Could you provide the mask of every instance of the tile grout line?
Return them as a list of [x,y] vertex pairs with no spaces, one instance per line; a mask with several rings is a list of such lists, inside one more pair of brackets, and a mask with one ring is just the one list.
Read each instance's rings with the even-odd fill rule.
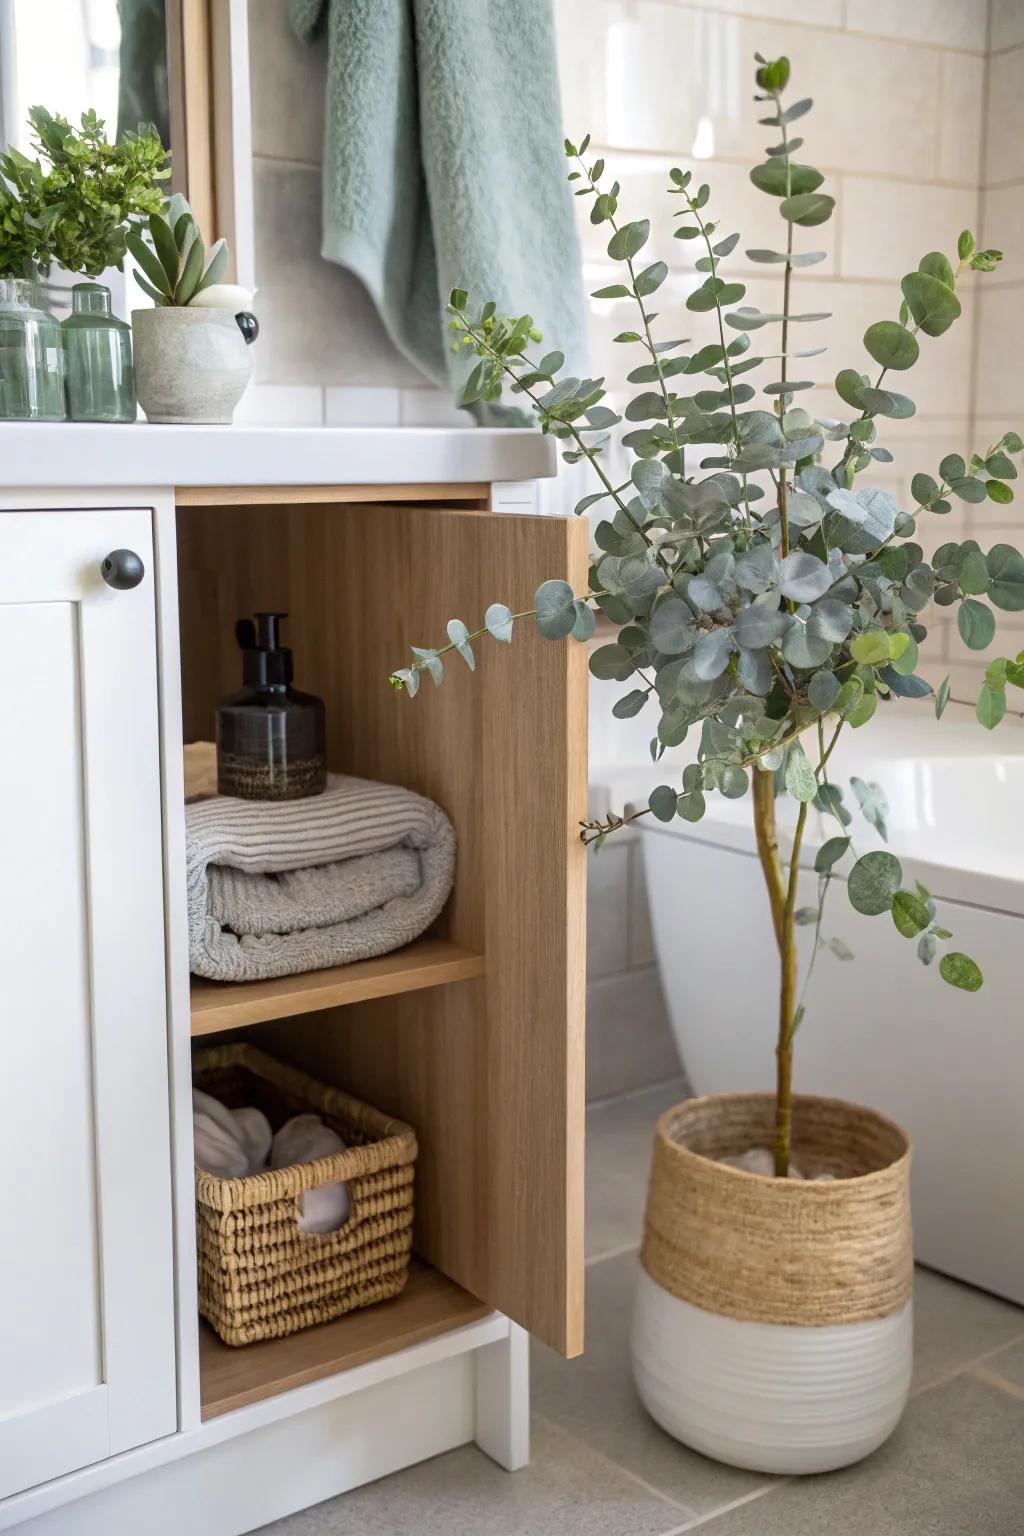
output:
[[585,1258],[584,1268],[589,1268],[601,1263],[625,1256],[631,1253],[638,1253],[641,1245],[639,1241],[633,1241],[622,1246]]
[[[658,1500],[683,1513],[688,1519],[683,1525],[672,1530],[687,1530],[691,1528],[692,1521],[697,1518],[697,1513],[693,1508],[656,1487],[608,1455],[554,1421],[547,1418],[538,1410],[535,1417],[558,1434],[617,1472]],[[672,1536],[669,1531],[662,1536]]]
[[[926,189],[973,193],[979,190],[974,183],[963,180],[860,169],[825,163],[820,163],[817,168],[826,176],[849,176],[856,180],[868,180],[895,186],[913,185]],[[591,149],[598,151],[606,158],[617,155],[639,161],[646,160],[691,162],[693,158],[685,148],[634,146],[599,140],[592,142]],[[720,154],[698,161],[701,167],[712,171],[716,165],[749,170],[758,163],[755,157]],[[1020,183],[1024,178],[1016,177],[998,185],[1012,186]],[[644,169],[642,165],[627,168]]]
[[1024,1401],[1024,1386],[1010,1381],[996,1372],[990,1370],[983,1366],[977,1366],[970,1367],[967,1373],[987,1385],[1012,1398]]
[[[761,1499],[779,1489],[788,1485],[790,1480],[787,1476],[766,1484],[759,1488],[699,1517],[691,1524],[680,1528],[679,1536],[684,1532],[689,1532],[709,1525],[721,1517]],[[677,1536],[677,1532],[667,1532],[663,1536]]]
[[[665,1089],[678,1083],[686,1084],[685,1074],[679,1073],[656,1082],[593,1100],[587,1106],[587,1112],[604,1109],[632,1101],[642,1096]],[[654,962],[649,968],[653,968]]]
[[936,1388],[945,1386],[959,1377],[972,1372],[994,1356],[1024,1342],[1024,1332],[1003,1341],[976,1357],[945,1373],[934,1380],[916,1389],[912,1388],[908,1401],[915,1400]]

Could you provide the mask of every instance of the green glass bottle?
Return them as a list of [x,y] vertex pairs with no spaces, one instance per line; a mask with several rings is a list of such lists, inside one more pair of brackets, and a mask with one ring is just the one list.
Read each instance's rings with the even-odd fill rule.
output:
[[72,313],[62,322],[67,372],[68,414],[72,420],[94,422],[133,422],[137,414],[130,326],[112,314],[110,290],[102,285],[83,281],[72,288]]
[[56,421],[66,419],[65,390],[65,361],[60,322],[40,306],[38,288],[34,278],[0,278],[0,419]]

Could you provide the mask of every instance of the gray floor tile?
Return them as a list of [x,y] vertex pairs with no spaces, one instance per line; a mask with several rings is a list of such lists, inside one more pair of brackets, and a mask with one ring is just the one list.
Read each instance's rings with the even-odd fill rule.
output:
[[1001,1378],[1017,1389],[1024,1390],[1024,1343],[1019,1343],[988,1358],[983,1365],[984,1370]]
[[586,1192],[587,1250],[588,1259],[640,1243],[654,1126],[659,1115],[688,1094],[685,1079],[675,1079],[657,1086],[604,1104],[591,1105],[587,1113],[587,1169]]
[[586,1279],[587,1307],[585,1352],[581,1358],[566,1362],[541,1345],[534,1345],[532,1360],[532,1387],[535,1410],[564,1430],[668,1496],[702,1514],[754,1490],[768,1479],[717,1464],[682,1446],[654,1424],[641,1405],[633,1387],[629,1342],[633,1295],[638,1267],[636,1256],[630,1253],[589,1266]]
[[922,1394],[910,1404],[903,1423],[889,1442],[864,1463],[841,1472],[783,1483],[763,1497],[706,1523],[700,1530],[710,1536],[886,1536],[1019,1536],[1024,1529],[1024,1401],[1004,1395],[968,1375]]
[[264,1536],[397,1536],[397,1532],[420,1536],[577,1536],[657,1536],[676,1529],[686,1520],[685,1512],[648,1492],[606,1462],[542,1422],[534,1422],[531,1465],[511,1477],[473,1446],[464,1447],[263,1528]]
[[[965,1367],[985,1353],[1024,1335],[1024,1309],[937,1273],[918,1267],[915,1281],[915,1363],[914,1390],[918,1391]],[[1024,1533],[1024,1516],[1022,1512],[1021,1529]]]

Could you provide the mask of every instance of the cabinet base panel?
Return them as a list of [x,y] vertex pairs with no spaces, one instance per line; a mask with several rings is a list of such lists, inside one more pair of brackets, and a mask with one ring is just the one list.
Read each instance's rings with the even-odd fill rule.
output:
[[242,1536],[276,1520],[472,1441],[510,1471],[526,1463],[528,1453],[528,1400],[525,1335],[514,1326],[504,1336],[326,1401],[312,1396],[307,1406],[232,1435],[211,1439],[213,1425],[173,1438],[184,1452],[87,1493],[88,1478],[80,1476],[81,1495],[33,1517],[26,1502],[22,1519],[7,1520],[0,1505],[0,1530],[12,1525],[24,1536],[172,1536]]

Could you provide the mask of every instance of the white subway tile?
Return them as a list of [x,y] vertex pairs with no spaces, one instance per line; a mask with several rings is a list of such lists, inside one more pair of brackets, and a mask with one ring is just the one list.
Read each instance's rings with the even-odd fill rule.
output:
[[401,425],[408,427],[464,427],[472,425],[472,416],[466,411],[458,408],[449,392],[438,388],[423,387],[419,388],[404,388],[401,392]]
[[325,419],[328,426],[398,426],[400,422],[400,389],[386,387],[366,388],[338,386],[326,389]]
[[323,390],[318,386],[255,384],[250,386],[235,410],[234,420],[237,424],[278,426],[321,425],[324,420],[324,405]]
[[986,45],[987,0],[848,0],[846,18],[847,30],[870,33],[879,36],[943,45],[947,47],[984,53]]

